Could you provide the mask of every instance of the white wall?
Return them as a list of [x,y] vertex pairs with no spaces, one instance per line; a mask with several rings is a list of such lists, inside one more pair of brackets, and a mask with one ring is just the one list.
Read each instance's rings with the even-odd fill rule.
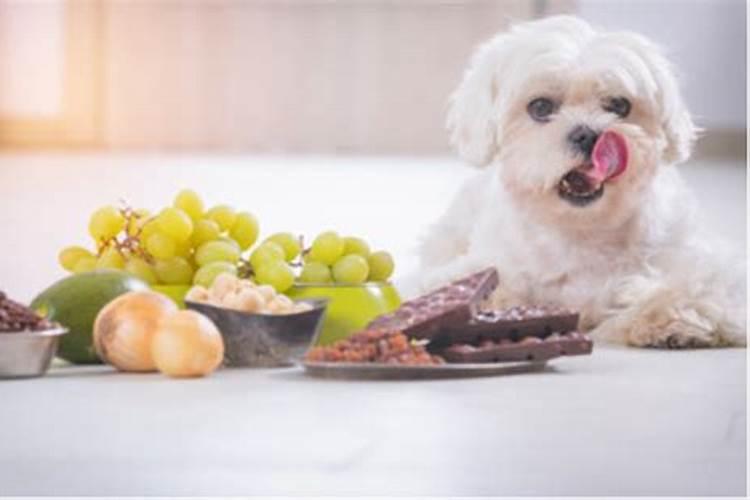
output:
[[681,72],[681,82],[685,97],[699,124],[708,128],[746,128],[746,5],[744,0],[579,0],[579,14],[593,24],[610,29],[626,29],[640,32],[663,45]]

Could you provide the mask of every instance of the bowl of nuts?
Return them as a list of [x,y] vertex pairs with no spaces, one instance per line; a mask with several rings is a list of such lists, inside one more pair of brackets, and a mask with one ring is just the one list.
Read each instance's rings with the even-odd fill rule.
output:
[[198,311],[212,320],[221,333],[225,346],[224,367],[272,367],[291,366],[300,362],[307,349],[317,341],[323,321],[327,303],[326,299],[316,299],[293,301],[284,295],[276,293],[272,286],[255,284],[249,280],[240,279],[229,274],[222,274],[217,277],[209,289],[195,286],[185,296],[185,307]]
[[66,329],[38,315],[31,309],[6,297],[4,293],[0,291],[0,379],[9,378],[25,378],[42,376],[46,373],[56,352],[60,336],[67,333]]

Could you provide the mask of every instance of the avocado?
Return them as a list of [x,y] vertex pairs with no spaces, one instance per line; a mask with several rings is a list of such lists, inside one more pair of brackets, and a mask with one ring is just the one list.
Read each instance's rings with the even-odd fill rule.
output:
[[148,284],[124,272],[108,270],[98,270],[90,272],[72,275],[58,281],[42,292],[32,301],[31,308],[41,315],[68,328],[69,332],[61,337],[57,355],[61,358],[73,363],[83,364],[100,363],[93,347],[93,325],[99,311],[114,298],[127,292],[148,289]]

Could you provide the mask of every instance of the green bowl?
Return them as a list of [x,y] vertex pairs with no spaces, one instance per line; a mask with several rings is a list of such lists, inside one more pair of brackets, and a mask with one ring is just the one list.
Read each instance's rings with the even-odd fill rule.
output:
[[191,286],[185,285],[152,285],[151,289],[164,295],[165,295],[174,301],[180,309],[184,309],[185,307],[184,299]]
[[329,300],[321,334],[318,338],[318,345],[327,345],[337,340],[345,338],[364,327],[373,319],[379,315],[391,312],[399,307],[401,300],[396,289],[392,284],[383,282],[374,282],[361,285],[335,285],[331,284],[311,285],[296,285],[285,293],[294,300],[303,299],[328,298]]

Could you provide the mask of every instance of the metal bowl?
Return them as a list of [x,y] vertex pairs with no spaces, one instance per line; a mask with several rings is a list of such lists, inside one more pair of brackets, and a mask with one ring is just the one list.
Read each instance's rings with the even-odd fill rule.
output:
[[52,360],[56,353],[60,336],[67,333],[67,329],[60,327],[40,331],[26,331],[7,333],[0,333],[0,379],[9,378],[21,378],[38,377],[44,375],[48,369]]
[[224,367],[277,367],[290,366],[299,362],[309,347],[315,343],[320,332],[327,303],[325,299],[298,301],[308,303],[313,307],[311,310],[293,314],[277,315],[248,313],[197,302],[185,301],[186,307],[199,312],[211,319],[220,331],[225,344]]

